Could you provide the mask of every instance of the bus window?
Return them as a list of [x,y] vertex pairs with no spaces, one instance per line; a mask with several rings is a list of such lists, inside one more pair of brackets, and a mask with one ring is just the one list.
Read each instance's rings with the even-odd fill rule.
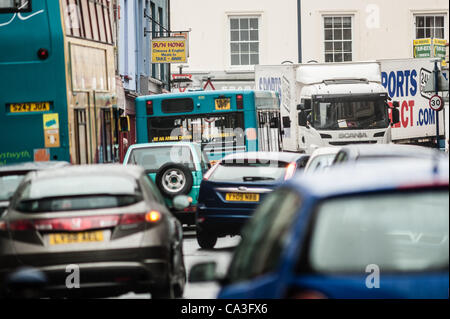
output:
[[204,151],[209,151],[214,149],[214,151],[233,151],[241,149],[245,150],[244,123],[244,114],[240,112],[216,114],[212,115],[204,114],[189,116],[166,117],[162,118],[154,117],[148,119],[148,134],[150,142],[177,141],[187,141],[200,143]]

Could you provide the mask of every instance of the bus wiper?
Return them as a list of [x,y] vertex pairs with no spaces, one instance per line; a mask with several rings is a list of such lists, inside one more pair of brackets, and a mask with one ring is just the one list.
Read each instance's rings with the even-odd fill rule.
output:
[[275,178],[269,177],[252,176],[244,176],[243,179],[245,181],[252,181],[269,180],[275,180]]

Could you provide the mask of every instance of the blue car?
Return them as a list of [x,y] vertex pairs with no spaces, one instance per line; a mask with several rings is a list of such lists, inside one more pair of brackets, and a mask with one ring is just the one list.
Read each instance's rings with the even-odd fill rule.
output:
[[235,251],[226,276],[219,279],[215,274],[215,263],[196,264],[190,272],[190,282],[220,279],[222,287],[217,298],[347,298],[432,299],[449,298],[449,175],[448,158],[431,160],[409,159],[345,164],[325,172],[294,178],[282,185],[263,201],[242,231],[242,239]]
[[279,152],[250,152],[231,154],[225,157],[206,173],[200,187],[196,217],[196,226],[197,240],[200,247],[207,249],[213,248],[217,242],[217,238],[229,235],[239,235],[242,227],[251,216],[253,211],[263,198],[269,193],[280,183],[290,178],[299,170],[305,167],[309,156],[302,154]]

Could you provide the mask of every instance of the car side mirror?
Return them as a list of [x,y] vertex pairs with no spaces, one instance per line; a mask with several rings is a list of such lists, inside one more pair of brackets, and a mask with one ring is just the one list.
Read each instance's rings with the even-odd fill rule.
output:
[[188,281],[191,283],[196,283],[216,281],[219,279],[216,272],[217,268],[217,266],[216,262],[206,262],[202,263],[196,264],[190,269],[189,276]]
[[183,195],[179,195],[173,198],[173,207],[177,210],[184,210],[184,209],[189,207],[191,202],[190,201],[188,196]]

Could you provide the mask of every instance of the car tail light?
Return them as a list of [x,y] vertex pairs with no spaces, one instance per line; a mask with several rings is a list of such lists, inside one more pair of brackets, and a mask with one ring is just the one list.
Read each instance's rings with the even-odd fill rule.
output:
[[151,211],[145,214],[145,219],[147,222],[154,223],[158,222],[161,218],[161,214],[157,211]]
[[297,166],[298,165],[294,162],[292,162],[287,166],[285,176],[285,178],[283,179],[287,180],[293,177],[295,173]]
[[97,216],[66,218],[45,219],[37,220],[21,220],[13,221],[8,224],[1,222],[0,225],[0,230],[24,231],[28,230],[49,231],[82,231],[92,229],[97,229],[110,228],[119,225],[126,225],[144,223],[155,223],[161,220],[162,215],[156,211],[151,211],[146,213],[129,214],[117,215]]
[[317,291],[309,290],[304,290],[306,291],[302,291],[292,294],[290,298],[291,299],[327,299],[327,297],[322,293]]
[[242,109],[244,108],[243,101],[243,95],[240,94],[236,96],[236,101],[237,109]]
[[146,101],[146,114],[149,115],[153,115],[153,102],[151,100],[147,100],[149,101]]
[[219,160],[215,165],[206,172],[203,177],[203,180],[207,181],[211,176],[212,174],[221,162]]

